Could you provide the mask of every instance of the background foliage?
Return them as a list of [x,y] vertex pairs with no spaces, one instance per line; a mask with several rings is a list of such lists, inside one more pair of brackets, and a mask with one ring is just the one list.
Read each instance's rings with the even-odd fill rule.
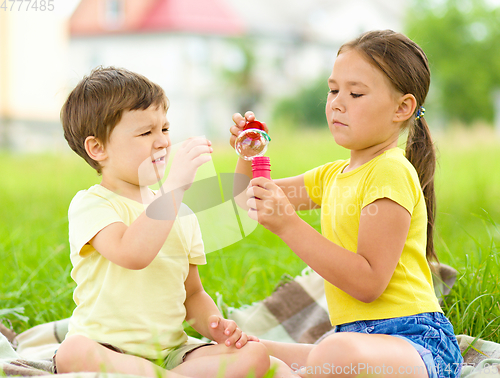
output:
[[431,66],[435,95],[432,99],[440,108],[445,118],[470,124],[476,121],[494,121],[493,93],[500,90],[500,9],[489,4],[483,0],[446,0],[437,2],[433,0],[416,0],[407,22],[407,35],[418,43],[427,54]]
[[[484,0],[415,0],[409,12],[404,33],[420,45],[428,57],[431,68],[431,88],[426,103],[428,107],[428,119],[439,119],[444,126],[459,123],[469,125],[479,122],[492,123],[495,113],[493,96],[500,94],[500,7],[490,5]],[[302,88],[294,95],[285,97],[276,104],[273,113],[274,122],[297,127],[316,127],[324,125],[324,109],[328,88],[326,84],[329,72],[319,73],[317,80]]]
[[[37,324],[69,317],[74,309],[72,294],[74,283],[70,276],[67,213],[68,205],[76,192],[99,182],[99,176],[80,158],[70,153],[57,155],[0,155],[0,175],[2,182],[0,197],[0,256],[2,263],[0,282],[0,317],[9,319],[18,333]],[[442,135],[437,135],[440,159],[436,180],[438,211],[437,216],[436,249],[441,262],[449,264],[459,271],[458,279],[444,306],[445,313],[451,320],[457,334],[466,334],[500,342],[500,249],[500,175],[491,172],[500,172],[500,159],[490,159],[500,148],[500,140],[494,136],[490,128],[479,132],[448,132]],[[260,226],[242,241],[207,255],[208,264],[199,268],[205,289],[223,308],[238,307],[260,300],[271,294],[283,275],[296,276],[306,265],[277,237]],[[348,152],[335,144],[327,128],[321,130],[306,130],[299,133],[273,133],[272,148],[268,149],[272,164],[272,178],[296,175],[329,161],[348,158]],[[230,172],[234,169],[236,154],[226,143],[215,143],[213,158],[217,173]],[[302,217],[320,231],[319,212],[301,212]]]

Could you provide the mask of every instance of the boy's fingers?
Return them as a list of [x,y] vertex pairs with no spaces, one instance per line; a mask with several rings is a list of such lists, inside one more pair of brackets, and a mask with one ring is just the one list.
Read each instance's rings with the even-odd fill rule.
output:
[[246,334],[247,333],[242,332],[241,335],[241,337],[237,340],[235,345],[238,349],[242,347],[248,342],[248,338]]
[[237,328],[238,330],[236,323],[231,321],[229,322],[227,322],[226,325],[225,329],[224,334],[228,336],[232,335],[235,331]]
[[220,318],[216,315],[211,315],[209,318],[209,323],[211,328],[217,328],[219,324]]
[[225,345],[228,346],[232,345],[236,345],[237,341],[241,338],[242,332],[239,328],[235,326],[235,328],[230,332],[232,333],[227,334],[227,331],[226,334],[227,335],[229,336],[225,342]]
[[252,335],[247,335],[247,340],[249,341],[253,341],[258,342],[261,340],[257,337]]
[[193,160],[203,154],[210,154],[214,151],[213,150],[210,146],[206,145],[198,145],[191,148],[191,149],[187,154],[188,158],[192,159]]
[[210,155],[202,155],[192,160],[195,166],[195,167],[199,167],[204,164],[212,160],[212,156]]
[[210,146],[212,145],[211,141],[204,137],[193,137],[195,138],[190,138],[186,140],[183,146],[189,150],[192,149],[197,146]]

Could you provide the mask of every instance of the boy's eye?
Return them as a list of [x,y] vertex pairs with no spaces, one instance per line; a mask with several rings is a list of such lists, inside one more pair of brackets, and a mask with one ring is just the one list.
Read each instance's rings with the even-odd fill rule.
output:
[[151,131],[148,131],[142,134],[139,135],[141,136],[146,136],[151,134]]
[[329,92],[329,94],[338,94],[339,91],[337,90],[331,89]]
[[169,128],[163,128],[162,131],[164,133],[169,132]]

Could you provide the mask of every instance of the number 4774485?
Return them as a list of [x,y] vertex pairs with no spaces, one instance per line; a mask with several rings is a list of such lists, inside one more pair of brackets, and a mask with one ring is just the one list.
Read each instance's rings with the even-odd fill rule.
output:
[[54,11],[54,0],[3,0],[0,6],[0,10],[7,11]]

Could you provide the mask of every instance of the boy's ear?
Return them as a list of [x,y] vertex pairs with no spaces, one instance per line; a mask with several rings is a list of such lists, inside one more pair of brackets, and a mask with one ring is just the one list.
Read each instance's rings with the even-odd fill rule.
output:
[[90,158],[98,162],[100,162],[106,159],[107,155],[105,150],[104,145],[99,139],[93,136],[90,136],[85,139],[85,149]]
[[407,120],[412,116],[415,111],[417,103],[415,97],[411,94],[406,94],[401,96],[398,103],[398,107],[394,116],[394,122],[403,122]]

